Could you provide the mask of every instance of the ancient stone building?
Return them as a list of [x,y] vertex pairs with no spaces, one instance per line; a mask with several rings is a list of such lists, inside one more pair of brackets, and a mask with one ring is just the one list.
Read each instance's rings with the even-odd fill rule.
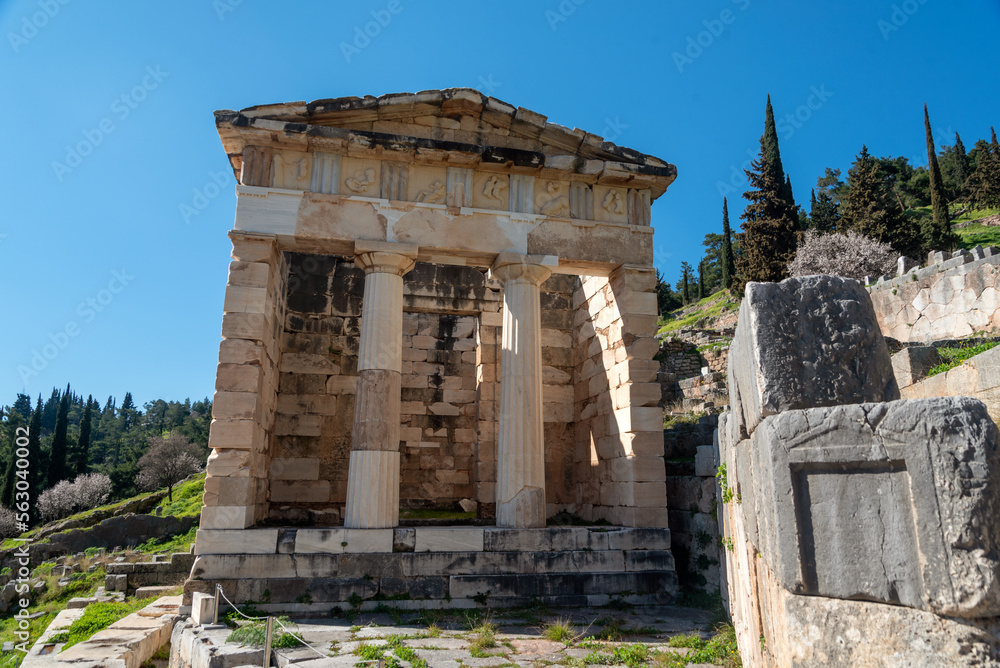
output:
[[[515,579],[531,573],[573,573],[563,592],[586,596],[624,593],[669,596],[676,584],[669,545],[655,338],[656,304],[650,205],[677,176],[673,165],[465,88],[417,93],[268,105],[215,113],[218,130],[238,182],[233,251],[225,302],[205,498],[189,592],[227,581],[231,597],[286,603],[305,599],[327,611],[331,602],[400,590],[399,580],[421,576],[424,590],[406,585],[413,598],[474,597],[478,591],[512,599],[552,593],[540,580]],[[476,515],[462,527],[402,527],[400,508],[458,509],[460,503]],[[562,511],[585,522],[602,522],[614,528],[545,529],[547,519]],[[417,567],[415,553],[464,555],[461,568],[453,556]],[[526,552],[546,552],[547,567],[520,558]]]

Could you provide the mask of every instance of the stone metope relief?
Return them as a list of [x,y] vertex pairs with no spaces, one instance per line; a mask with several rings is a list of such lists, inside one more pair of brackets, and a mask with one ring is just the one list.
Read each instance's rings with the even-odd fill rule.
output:
[[415,201],[426,203],[434,203],[438,204],[443,202],[446,196],[446,184],[439,180],[433,182],[428,189],[420,190]]
[[273,187],[282,188],[296,188],[299,182],[307,176],[309,163],[306,158],[289,158],[279,153],[274,155],[272,166],[273,174],[272,179]]
[[568,217],[570,213],[570,204],[569,197],[562,193],[562,184],[550,180],[546,185],[546,194],[548,198],[538,211],[543,215],[557,217]]
[[374,183],[375,177],[375,170],[372,168],[368,168],[363,171],[357,169],[353,176],[346,179],[345,184],[348,189],[355,193],[366,193],[370,185]]
[[507,185],[506,178],[498,176],[491,176],[486,181],[482,193],[488,200],[495,202],[498,206],[502,206],[506,204],[506,195]]
[[610,190],[603,199],[602,204],[602,208],[609,213],[613,215],[622,215],[625,213],[623,200],[622,199],[621,194],[614,190]]

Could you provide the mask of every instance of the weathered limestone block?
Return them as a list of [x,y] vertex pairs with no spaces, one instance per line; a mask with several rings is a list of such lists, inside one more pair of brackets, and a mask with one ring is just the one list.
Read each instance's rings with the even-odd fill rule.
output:
[[929,346],[917,346],[905,348],[891,357],[892,365],[897,384],[900,389],[911,385],[925,377],[930,369],[940,364],[942,359],[936,348]]
[[779,283],[747,283],[734,340],[730,348],[729,379],[730,401],[734,416],[730,428],[738,429],[739,439],[748,437],[763,417],[791,409],[897,399],[900,395],[893,375],[888,349],[880,332],[869,294],[855,280],[830,276],[809,276],[787,279]]
[[1000,481],[1000,433],[981,402],[963,397],[817,408],[785,412],[761,421],[750,442],[736,447],[742,511],[749,538],[783,587],[791,593],[891,603],[956,617],[990,617],[1000,615]]

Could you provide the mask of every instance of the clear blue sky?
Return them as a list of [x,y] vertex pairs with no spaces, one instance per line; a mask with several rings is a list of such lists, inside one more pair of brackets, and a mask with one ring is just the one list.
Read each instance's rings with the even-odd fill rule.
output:
[[[996,0],[844,0],[836,3],[748,0],[677,2],[367,0],[285,3],[245,0],[158,3],[67,0],[0,1],[1,181],[0,258],[4,319],[0,334],[0,403],[11,403],[17,390],[44,394],[71,381],[75,390],[101,399],[131,391],[137,400],[201,398],[212,394],[235,201],[231,177],[211,112],[265,103],[466,86],[670,161],[680,170],[676,183],[653,207],[657,267],[675,281],[681,261],[697,262],[704,235],[721,227],[721,187],[758,146],[768,92],[779,118],[799,112],[798,125],[779,125],[782,156],[801,204],[826,166],[846,168],[864,143],[877,155],[904,155],[926,164],[921,106],[927,101],[940,143],[959,131],[968,147],[1000,122],[998,85],[1000,5]],[[386,24],[369,43],[346,55],[342,46],[378,17]],[[741,174],[737,171],[729,204],[735,225],[743,207]],[[82,144],[89,155],[67,158],[67,147]],[[185,222],[181,205],[199,210]]]

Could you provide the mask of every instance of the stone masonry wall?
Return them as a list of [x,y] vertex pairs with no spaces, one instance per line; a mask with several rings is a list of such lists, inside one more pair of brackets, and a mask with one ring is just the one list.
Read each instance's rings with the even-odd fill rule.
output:
[[654,382],[659,364],[651,359],[658,349],[658,342],[647,334],[654,329],[656,319],[655,278],[650,272],[622,267],[609,278],[589,277],[582,280],[573,295],[576,360],[574,371],[576,414],[575,457],[578,512],[587,521],[604,519],[612,523],[636,526],[666,526],[665,470],[663,466],[662,411],[657,405],[660,400],[660,386]]
[[[495,499],[497,420],[501,312],[501,287],[476,269],[420,263],[404,277],[404,301],[401,391],[401,508],[455,508],[463,498],[478,501],[478,517],[492,518]],[[364,277],[351,258],[290,253],[288,310],[282,342],[282,357],[270,502],[272,519],[303,524],[340,524],[346,498]],[[551,514],[573,501],[572,436],[572,364],[570,296],[573,278],[553,275],[541,288],[547,494]]]
[[868,288],[875,310],[878,323],[883,335],[905,343],[927,343],[938,340],[963,338],[977,332],[993,331],[1000,328],[1000,256],[993,247],[982,249],[978,248],[969,251],[957,251],[949,258],[940,253],[931,254],[933,262],[926,267],[907,269],[894,278],[884,277]]
[[230,233],[233,248],[224,304],[224,312],[209,445],[212,450],[207,462],[204,501],[200,527],[218,529],[240,529],[248,527],[267,516],[269,473],[272,463],[278,375],[279,345],[284,321],[287,268],[285,254],[278,252],[273,236],[234,231]]

